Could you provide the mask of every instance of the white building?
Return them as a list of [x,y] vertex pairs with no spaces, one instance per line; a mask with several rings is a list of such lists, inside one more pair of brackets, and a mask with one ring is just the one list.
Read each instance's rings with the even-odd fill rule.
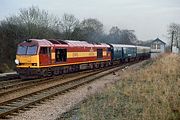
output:
[[154,53],[164,53],[165,51],[165,45],[167,44],[158,38],[157,38],[151,42],[151,52]]

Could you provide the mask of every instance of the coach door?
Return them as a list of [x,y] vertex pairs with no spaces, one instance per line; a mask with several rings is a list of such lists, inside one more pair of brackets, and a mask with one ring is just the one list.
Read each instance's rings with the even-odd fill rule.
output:
[[47,65],[51,64],[51,51],[50,47],[42,47],[40,48],[39,59],[40,65]]

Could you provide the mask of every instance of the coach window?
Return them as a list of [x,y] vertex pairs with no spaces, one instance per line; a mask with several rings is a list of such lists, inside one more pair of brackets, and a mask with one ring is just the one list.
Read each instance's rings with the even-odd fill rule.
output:
[[56,62],[66,62],[67,58],[67,50],[65,49],[56,49],[55,52],[55,56]]
[[101,49],[97,49],[97,56],[98,60],[99,58],[103,58],[103,50]]

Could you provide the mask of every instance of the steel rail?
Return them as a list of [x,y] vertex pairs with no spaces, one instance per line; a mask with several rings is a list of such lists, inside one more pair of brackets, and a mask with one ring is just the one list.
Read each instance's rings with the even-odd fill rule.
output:
[[0,77],[0,81],[4,81],[9,80],[18,79],[19,78],[18,74],[7,74],[9,75],[1,76]]
[[21,79],[13,79],[11,80],[3,80],[1,81],[0,79],[0,87],[1,85],[0,89],[4,87],[3,86],[11,84],[16,83],[21,81]]

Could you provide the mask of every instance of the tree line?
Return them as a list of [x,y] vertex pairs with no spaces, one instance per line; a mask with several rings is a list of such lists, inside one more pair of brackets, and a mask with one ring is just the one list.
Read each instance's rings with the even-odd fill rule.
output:
[[[134,30],[122,29],[116,26],[111,27],[107,34],[104,30],[104,26],[102,22],[95,18],[87,18],[81,21],[72,14],[65,14],[60,17],[55,16],[51,14],[44,10],[41,10],[37,7],[33,6],[29,8],[20,9],[18,14],[7,17],[0,21],[0,72],[5,72],[15,68],[14,59],[15,59],[16,51],[18,43],[19,43],[25,40],[34,38],[35,39],[49,39],[76,40],[92,42],[116,43],[125,44],[133,44],[144,43],[141,41],[139,41],[134,33]],[[179,36],[179,29],[179,25],[174,23],[169,26],[169,35],[171,34],[172,30],[175,31],[174,41],[180,41]]]
[[104,24],[97,19],[93,18],[88,18],[81,21],[71,14],[65,14],[60,18],[51,14],[44,10],[40,10],[38,7],[32,6],[32,7],[24,9],[20,9],[18,14],[13,16],[7,17],[3,20],[0,21],[0,72],[6,72],[7,70],[14,69],[15,67],[14,61],[16,53],[17,45],[19,43],[27,39],[35,38],[36,39],[54,39],[58,38],[59,39],[80,40],[84,40],[90,42],[96,42],[115,43],[134,44],[137,39],[136,36],[132,30],[121,30],[116,26],[112,27],[107,35],[104,31]]

